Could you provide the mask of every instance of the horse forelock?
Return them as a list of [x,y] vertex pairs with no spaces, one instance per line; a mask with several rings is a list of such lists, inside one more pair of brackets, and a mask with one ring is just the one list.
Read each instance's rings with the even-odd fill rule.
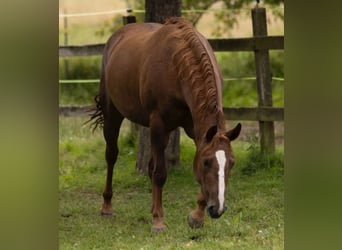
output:
[[219,114],[218,93],[216,82],[213,63],[210,58],[209,53],[200,38],[196,31],[193,27],[190,22],[180,18],[171,18],[166,21],[165,25],[174,25],[175,29],[171,35],[179,40],[178,41],[174,49],[173,56],[173,62],[179,77],[181,79],[186,83],[189,84],[192,91],[192,98],[195,105],[195,112],[202,114],[201,118],[205,119],[207,114]]

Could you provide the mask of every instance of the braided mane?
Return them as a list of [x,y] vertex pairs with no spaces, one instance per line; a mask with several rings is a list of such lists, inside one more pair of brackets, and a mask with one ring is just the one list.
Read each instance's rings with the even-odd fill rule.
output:
[[219,114],[218,106],[217,89],[213,67],[208,52],[202,43],[197,33],[194,29],[191,23],[181,18],[174,17],[167,20],[165,25],[175,25],[176,30],[172,35],[177,37],[180,41],[177,45],[173,54],[173,62],[179,77],[185,82],[191,86],[193,102],[195,106],[195,112],[198,114],[202,114],[199,119],[204,120],[208,114]]

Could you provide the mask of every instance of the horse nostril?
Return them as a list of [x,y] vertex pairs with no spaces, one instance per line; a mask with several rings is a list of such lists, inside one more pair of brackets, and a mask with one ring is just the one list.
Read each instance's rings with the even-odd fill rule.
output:
[[207,210],[210,217],[213,218],[218,218],[222,215],[218,214],[218,212],[216,208],[215,210],[215,206],[209,206]]
[[214,206],[210,206],[210,208],[209,206],[207,210],[208,212],[211,217],[214,213]]
[[213,206],[209,206],[207,209],[207,211],[210,217],[213,218],[217,218],[221,217],[221,216],[227,209],[227,208],[225,205],[222,211],[220,213],[217,208],[218,207]]

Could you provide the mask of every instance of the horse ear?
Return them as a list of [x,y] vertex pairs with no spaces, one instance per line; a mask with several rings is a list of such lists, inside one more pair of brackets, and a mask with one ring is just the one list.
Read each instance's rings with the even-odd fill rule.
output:
[[230,141],[232,141],[236,139],[239,135],[241,130],[241,125],[242,124],[238,123],[235,128],[231,130],[226,133],[226,137],[230,139]]
[[206,136],[206,141],[207,143],[211,142],[211,141],[217,132],[217,126],[215,125],[213,126],[207,131]]

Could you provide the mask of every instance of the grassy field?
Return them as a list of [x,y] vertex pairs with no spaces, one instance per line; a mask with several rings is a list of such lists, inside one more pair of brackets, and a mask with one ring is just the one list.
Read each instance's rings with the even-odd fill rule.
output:
[[195,206],[199,186],[194,179],[192,171],[192,163],[194,152],[193,142],[185,136],[181,136],[181,163],[179,167],[170,170],[164,190],[163,204],[168,231],[160,234],[150,234],[151,220],[150,210],[151,202],[151,191],[148,177],[136,174],[135,167],[136,147],[127,142],[127,126],[123,127],[119,142],[120,148],[120,153],[114,173],[113,190],[113,200],[114,214],[112,218],[101,218],[99,211],[102,201],[102,192],[104,185],[106,172],[104,157],[104,143],[100,130],[92,134],[88,126],[82,126],[85,118],[61,118],[59,120],[60,127],[59,200],[59,249],[66,249],[251,249],[284,249],[284,194],[283,157],[283,145],[277,145],[277,154],[269,159],[261,159],[257,152],[257,144],[239,140],[232,145],[236,156],[236,164],[232,171],[228,188],[227,199],[228,210],[219,220],[213,220],[207,217],[203,229],[193,230],[188,227],[186,218],[188,214]]

